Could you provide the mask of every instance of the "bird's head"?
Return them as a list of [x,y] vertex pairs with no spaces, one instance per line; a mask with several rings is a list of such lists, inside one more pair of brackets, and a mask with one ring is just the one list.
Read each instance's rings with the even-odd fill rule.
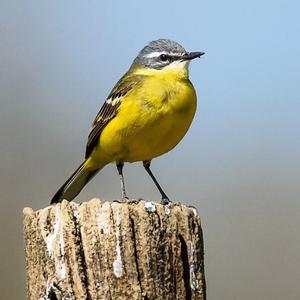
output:
[[179,44],[171,40],[167,39],[159,39],[151,42],[143,48],[135,59],[133,63],[134,66],[142,67],[155,70],[172,70],[176,72],[180,72],[183,71],[187,72],[190,61],[195,58],[202,56],[205,52],[188,52]]

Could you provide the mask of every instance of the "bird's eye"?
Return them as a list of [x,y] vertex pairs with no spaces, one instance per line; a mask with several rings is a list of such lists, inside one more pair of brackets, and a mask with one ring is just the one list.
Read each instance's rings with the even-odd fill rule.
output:
[[161,53],[160,58],[162,61],[167,61],[168,60],[168,56],[166,54],[162,54]]

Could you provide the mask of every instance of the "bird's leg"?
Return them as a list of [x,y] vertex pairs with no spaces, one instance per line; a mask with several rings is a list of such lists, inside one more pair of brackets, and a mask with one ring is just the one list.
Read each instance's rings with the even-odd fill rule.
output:
[[123,174],[123,169],[124,163],[122,162],[117,162],[116,164],[120,179],[121,185],[122,196],[122,200],[124,201],[128,200],[128,198],[126,194],[124,179]]
[[161,202],[164,206],[165,205],[171,202],[167,196],[164,192],[154,176],[150,168],[151,161],[149,160],[145,161],[143,161],[143,165],[147,172],[150,176],[158,189],[160,193],[162,198]]

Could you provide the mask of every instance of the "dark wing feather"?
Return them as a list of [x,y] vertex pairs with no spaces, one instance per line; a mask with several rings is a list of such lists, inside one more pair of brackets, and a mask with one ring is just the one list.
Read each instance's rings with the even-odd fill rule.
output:
[[86,148],[85,159],[90,155],[94,148],[97,144],[99,140],[99,136],[108,123],[117,115],[119,108],[123,100],[125,95],[135,86],[141,81],[142,75],[138,75],[130,74],[126,73],[117,83],[107,98],[97,115],[93,123],[89,134],[87,143]]

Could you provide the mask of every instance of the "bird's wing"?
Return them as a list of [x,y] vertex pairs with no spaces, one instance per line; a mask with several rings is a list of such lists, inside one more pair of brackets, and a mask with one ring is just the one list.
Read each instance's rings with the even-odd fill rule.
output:
[[90,155],[94,148],[97,144],[99,140],[99,136],[108,123],[117,115],[119,107],[124,99],[124,96],[138,84],[140,83],[143,76],[139,75],[130,74],[126,73],[117,83],[107,98],[97,115],[93,123],[89,134],[87,143],[85,156],[86,158]]

